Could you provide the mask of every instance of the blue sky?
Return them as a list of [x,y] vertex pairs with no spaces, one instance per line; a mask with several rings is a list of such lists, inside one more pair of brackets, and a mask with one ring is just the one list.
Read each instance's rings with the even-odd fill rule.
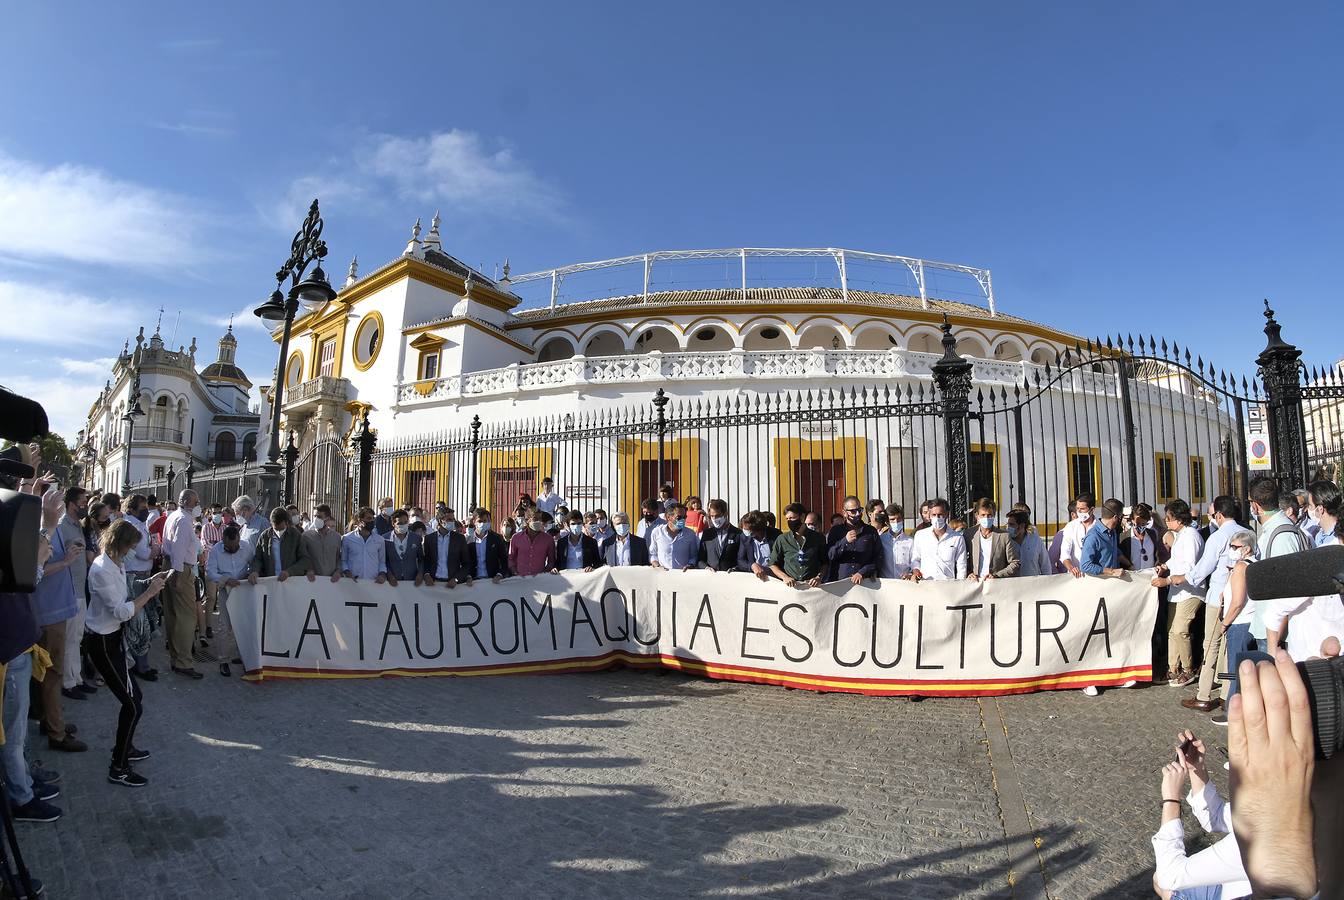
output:
[[[845,246],[989,267],[1001,309],[1084,334],[1133,330],[1173,336],[1224,367],[1247,370],[1262,344],[1260,298],[1270,296],[1290,338],[1317,364],[1339,357],[1344,135],[1339,103],[1344,13],[1320,3],[1271,8],[1249,4],[675,4],[321,4],[76,4],[11,6],[0,61],[0,382],[46,403],[56,428],[72,437],[123,341],[162,307],[181,344],[196,336],[209,359],[225,319],[263,299],[309,200],[321,196],[334,279],[355,252],[366,272],[400,253],[412,222],[442,210],[445,248],[489,272],[507,256],[517,272],[656,249],[733,246]],[[250,318],[240,332],[240,360],[257,381],[268,381],[275,348]]]

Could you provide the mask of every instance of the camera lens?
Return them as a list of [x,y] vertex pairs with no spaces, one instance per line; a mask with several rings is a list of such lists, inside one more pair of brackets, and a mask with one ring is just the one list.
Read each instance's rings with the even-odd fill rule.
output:
[[1334,657],[1329,659],[1315,659],[1297,663],[1298,668],[1306,687],[1312,712],[1317,759],[1327,759],[1344,748],[1344,662],[1344,658]]

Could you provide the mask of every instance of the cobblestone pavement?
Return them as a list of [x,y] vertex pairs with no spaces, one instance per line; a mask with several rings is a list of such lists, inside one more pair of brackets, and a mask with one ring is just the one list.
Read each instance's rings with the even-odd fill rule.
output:
[[170,675],[144,687],[146,710],[136,742],[154,755],[138,767],[151,784],[136,791],[105,782],[115,708],[106,690],[67,711],[93,749],[80,755],[36,754],[63,772],[58,824],[18,826],[27,860],[55,898],[404,897],[1150,897],[1150,835],[1159,818],[1158,772],[1178,727],[1193,724],[1221,744],[1226,734],[1176,706],[1182,691],[1163,687],[1109,691],[1094,701],[1074,691],[995,699],[900,700],[796,691],[626,670],[587,675],[243,683],[209,671],[201,683]]

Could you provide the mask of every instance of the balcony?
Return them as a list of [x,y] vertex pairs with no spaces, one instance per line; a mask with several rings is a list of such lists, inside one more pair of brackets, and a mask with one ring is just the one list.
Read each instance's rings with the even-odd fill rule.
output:
[[179,444],[183,444],[183,434],[182,430],[156,426],[138,425],[133,428],[133,441],[138,442],[144,441]]
[[[894,348],[890,350],[808,350],[661,352],[595,357],[577,357],[551,362],[515,365],[399,385],[398,403],[406,406],[576,386],[673,381],[703,381],[801,379],[812,381],[831,378],[867,381],[902,378],[929,379],[939,355]],[[978,383],[1020,384],[1026,374],[1041,368],[1026,362],[973,359],[974,377]]]
[[305,411],[315,412],[324,402],[342,406],[349,400],[349,379],[326,376],[320,376],[286,389],[283,405],[286,414]]

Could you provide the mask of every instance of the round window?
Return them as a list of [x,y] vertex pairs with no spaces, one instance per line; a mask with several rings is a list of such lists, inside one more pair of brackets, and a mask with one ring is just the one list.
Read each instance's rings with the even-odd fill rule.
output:
[[286,387],[291,388],[300,383],[302,379],[302,356],[298,353],[293,353],[290,358],[286,370]]
[[767,340],[775,340],[781,336],[781,332],[777,327],[769,326],[762,329],[760,333],[762,337]]
[[357,368],[364,370],[370,367],[376,359],[381,346],[383,327],[381,316],[374,311],[363,318],[356,330],[353,348],[354,361]]

